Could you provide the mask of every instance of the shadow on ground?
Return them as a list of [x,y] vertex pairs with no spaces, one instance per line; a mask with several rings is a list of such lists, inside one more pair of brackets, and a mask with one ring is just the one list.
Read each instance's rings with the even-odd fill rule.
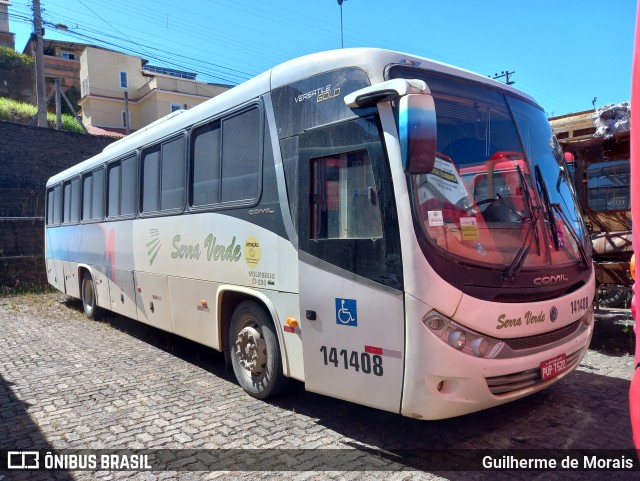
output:
[[[401,469],[424,470],[425,459],[439,453],[459,455],[462,463],[465,455],[474,457],[479,450],[499,450],[500,454],[538,450],[557,453],[570,452],[565,450],[599,450],[612,449],[629,454],[632,447],[628,403],[629,381],[577,370],[549,389],[520,400],[474,414],[440,421],[420,421],[304,391],[303,384],[295,381],[286,395],[267,402],[282,409],[308,416],[317,424],[345,436],[344,447],[360,449],[366,457],[372,450],[385,452],[386,460]],[[143,341],[180,358],[236,385],[231,369],[226,368],[223,355],[209,348],[126,318],[109,313],[103,315],[102,321]],[[598,312],[592,347],[607,355],[620,356],[633,351],[633,331],[627,311]],[[551,480],[582,479],[577,472],[557,471],[540,477],[531,472],[511,473],[506,479],[547,479]],[[436,473],[453,480],[503,479],[495,472],[459,472]],[[592,473],[588,479],[628,479],[627,472]],[[81,303],[68,300],[69,307],[82,310]]]

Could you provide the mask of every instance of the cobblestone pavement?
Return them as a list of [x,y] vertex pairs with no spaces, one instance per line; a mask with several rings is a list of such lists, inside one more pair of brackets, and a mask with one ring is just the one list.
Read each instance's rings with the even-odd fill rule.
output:
[[[268,403],[249,398],[236,384],[231,369],[226,369],[223,354],[110,313],[97,322],[84,318],[80,304],[58,294],[0,296],[0,449],[213,449],[256,448],[261,453],[287,453],[287,449],[317,449],[320,457],[328,455],[325,449],[335,450],[335,457],[348,456],[353,448],[366,447],[385,450],[412,449],[628,449],[632,447],[627,398],[632,368],[632,330],[627,325],[628,311],[600,313],[591,350],[576,372],[549,389],[519,401],[479,413],[442,421],[423,422],[306,392],[297,382],[286,395]],[[471,472],[423,472],[411,464],[367,457],[362,471],[284,471],[280,455],[270,472],[250,471],[251,461],[241,457],[237,464],[248,471],[193,472],[189,471],[41,471],[20,477],[13,472],[0,472],[0,481],[12,479],[133,479],[138,480],[173,479],[392,479],[509,480],[630,479],[628,472],[547,472],[525,471],[505,473]],[[287,464],[302,462],[293,451]],[[396,471],[375,470],[385,466]]]

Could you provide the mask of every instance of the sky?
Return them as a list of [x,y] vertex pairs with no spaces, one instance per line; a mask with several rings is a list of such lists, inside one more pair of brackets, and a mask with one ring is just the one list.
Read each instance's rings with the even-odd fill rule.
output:
[[[515,87],[534,97],[551,117],[629,101],[636,6],[637,0],[447,0],[344,0],[342,7],[334,0],[41,0],[46,38],[98,45],[146,58],[150,64],[195,72],[199,81],[235,85],[287,60],[311,53],[345,47],[380,47],[417,55],[493,77],[508,71]],[[33,28],[31,0],[11,0],[9,11],[10,30],[16,34],[16,50],[22,52]],[[67,31],[54,28],[59,24],[67,26]]]

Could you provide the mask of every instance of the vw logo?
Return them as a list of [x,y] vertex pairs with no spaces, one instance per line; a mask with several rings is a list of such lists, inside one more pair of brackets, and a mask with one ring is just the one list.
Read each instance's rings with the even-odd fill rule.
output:
[[554,322],[557,320],[558,316],[558,311],[557,307],[553,306],[550,311],[550,319],[553,323]]

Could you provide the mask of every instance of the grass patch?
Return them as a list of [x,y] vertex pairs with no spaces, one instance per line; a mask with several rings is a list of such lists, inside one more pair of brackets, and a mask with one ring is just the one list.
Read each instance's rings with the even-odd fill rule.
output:
[[57,292],[54,288],[49,285],[38,285],[36,286],[16,286],[14,287],[0,286],[0,297],[8,297],[20,295],[35,295],[48,294],[52,293]]
[[[0,120],[9,121],[28,125],[36,114],[37,110],[35,105],[6,98],[0,98]],[[69,114],[62,114],[62,130],[80,133],[85,133],[79,121]],[[47,112],[47,123],[50,128],[56,127],[56,117],[55,113]]]

